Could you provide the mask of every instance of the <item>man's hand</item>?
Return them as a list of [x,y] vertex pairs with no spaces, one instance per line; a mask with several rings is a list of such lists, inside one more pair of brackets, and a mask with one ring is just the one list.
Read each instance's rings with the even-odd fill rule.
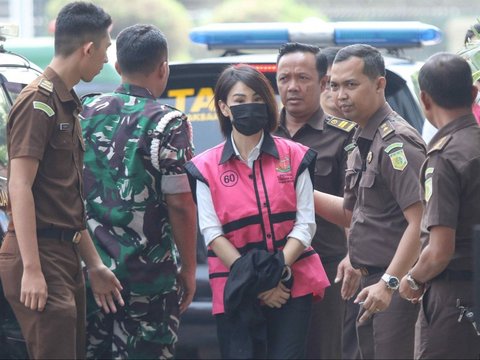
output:
[[360,317],[359,322],[363,322],[370,318],[373,314],[384,310],[389,307],[393,294],[393,290],[388,289],[384,281],[381,280],[377,283],[372,285],[365,288],[361,291],[357,297],[354,302],[359,303],[363,306],[364,312],[362,316]]
[[191,303],[193,299],[195,292],[196,288],[196,284],[195,269],[191,270],[186,270],[182,267],[177,275],[177,279],[179,284],[180,304],[180,313],[183,313],[188,307]]
[[278,282],[280,283],[276,287],[261,293],[257,297],[264,302],[268,306],[272,308],[280,308],[287,302],[290,297],[290,290],[282,282]]
[[112,271],[103,264],[93,268],[88,268],[88,274],[94,298],[98,306],[103,308],[106,314],[111,312],[115,313],[117,310],[114,300],[115,299],[120,306],[124,306],[124,302],[120,292],[123,289],[119,281],[113,273]]
[[47,301],[48,295],[48,291],[46,282],[43,274],[41,270],[34,270],[24,269],[21,282],[21,287],[20,302],[24,304],[28,308],[32,310],[43,311],[45,307]]
[[348,300],[354,295],[358,288],[360,284],[361,276],[362,276],[360,270],[354,269],[351,265],[348,254],[339,264],[337,270],[337,274],[335,280],[335,284],[343,280],[341,291],[341,295],[344,300]]
[[407,275],[405,275],[401,280],[400,282],[399,291],[401,297],[415,304],[421,301],[425,289],[425,285],[420,286],[418,290],[412,290],[407,281]]

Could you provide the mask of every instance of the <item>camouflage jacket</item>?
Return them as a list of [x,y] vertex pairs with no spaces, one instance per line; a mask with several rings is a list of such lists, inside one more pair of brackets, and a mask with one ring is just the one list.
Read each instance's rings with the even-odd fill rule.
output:
[[113,271],[129,291],[142,295],[168,293],[176,288],[176,262],[173,239],[161,186],[163,177],[185,173],[184,164],[193,157],[192,133],[190,124],[184,114],[173,108],[159,103],[146,88],[124,84],[111,93],[84,99],[81,121],[86,147],[84,163],[84,183],[88,228],[103,262]]

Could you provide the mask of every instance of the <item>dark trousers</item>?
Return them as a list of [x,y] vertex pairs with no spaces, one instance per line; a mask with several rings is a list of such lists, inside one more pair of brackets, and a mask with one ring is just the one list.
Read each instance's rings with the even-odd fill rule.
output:
[[339,262],[330,262],[323,265],[331,285],[325,289],[325,294],[322,300],[312,304],[312,313],[310,321],[310,325],[307,337],[306,354],[307,359],[342,359],[342,335],[345,310],[345,302],[341,296],[341,289],[342,283],[335,284],[334,282]]
[[[299,359],[304,358],[305,350],[305,343],[311,311],[312,295],[309,295],[291,299],[279,309],[262,306],[262,310],[265,320],[267,337],[264,343],[256,343],[252,355],[245,358],[258,359]],[[232,358],[230,349],[231,337],[234,332],[231,323],[225,314],[220,314],[215,316],[217,324],[217,333],[220,346],[221,358],[228,359]]]
[[354,302],[359,292],[358,290],[354,296],[350,299],[346,301],[345,310],[345,315],[343,327],[343,338],[342,359],[361,359],[358,342],[358,339],[356,325],[356,321],[360,308],[359,304]]
[[480,359],[480,336],[477,335],[473,326],[465,317],[458,323],[460,311],[456,306],[457,299],[460,299],[460,304],[473,310],[473,281],[452,280],[442,279],[432,281],[430,286],[424,295],[418,321],[415,348],[415,358],[426,359]]
[[[392,297],[392,301],[387,309],[381,312],[375,314],[369,319],[361,323],[357,323],[357,331],[359,342],[360,352],[363,359],[412,359],[414,354],[415,324],[418,316],[419,304],[414,304],[401,298],[397,290]],[[376,283],[380,280],[383,273],[377,273],[368,276],[364,276],[361,281],[361,289]],[[358,318],[363,314],[363,309],[361,308]]]
[[46,307],[42,312],[31,310],[20,303],[20,290],[23,271],[23,266],[15,234],[8,233],[5,238],[0,251],[0,274],[5,295],[12,308],[19,323],[24,337],[26,341],[29,357],[36,359],[73,359],[85,357],[85,296],[84,279],[80,263],[80,258],[73,243],[60,240],[38,238],[38,243],[41,266],[48,288],[48,295]]

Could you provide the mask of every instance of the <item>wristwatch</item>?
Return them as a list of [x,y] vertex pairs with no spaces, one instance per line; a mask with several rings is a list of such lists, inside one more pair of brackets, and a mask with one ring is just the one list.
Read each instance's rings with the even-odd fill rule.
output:
[[409,286],[412,290],[416,291],[420,289],[423,285],[423,283],[421,283],[415,280],[410,273],[408,273],[406,279]]
[[400,284],[399,280],[397,277],[384,273],[381,279],[386,283],[387,288],[388,288],[394,291],[398,289]]

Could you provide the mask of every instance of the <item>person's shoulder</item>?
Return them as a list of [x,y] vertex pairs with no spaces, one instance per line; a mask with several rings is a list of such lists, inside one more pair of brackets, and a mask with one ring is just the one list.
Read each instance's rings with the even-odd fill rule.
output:
[[[171,106],[166,104],[161,104],[155,101],[152,111],[152,118],[154,118],[157,125],[155,130],[163,134],[167,129],[176,128],[188,123],[188,119],[186,114],[175,108]],[[144,113],[149,113],[150,111],[147,107]]]
[[425,143],[418,131],[412,127],[409,123],[398,114],[394,113],[386,118],[380,125],[378,129],[378,132],[383,142],[388,146],[391,142],[398,141],[406,142],[420,147],[425,148]]
[[52,117],[55,113],[53,101],[54,88],[53,83],[44,77],[40,76],[25,87],[21,92],[15,102],[12,111],[12,113],[21,108],[24,110],[39,111],[43,113],[48,117]]
[[325,120],[325,124],[331,128],[339,131],[341,133],[346,135],[344,136],[350,136],[351,132],[352,134],[356,127],[357,126],[355,122],[346,119],[340,118],[330,115],[326,115]]

